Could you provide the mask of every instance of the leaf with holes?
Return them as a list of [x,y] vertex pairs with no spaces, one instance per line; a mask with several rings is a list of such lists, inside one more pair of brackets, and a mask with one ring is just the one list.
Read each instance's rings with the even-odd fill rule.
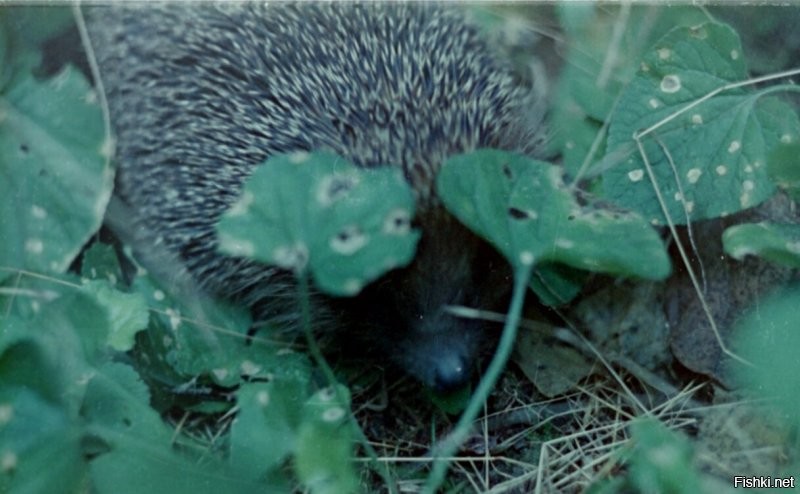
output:
[[[631,8],[622,3],[604,5],[588,2],[556,2],[555,9],[565,31],[566,59],[556,85],[555,102],[552,106],[552,128],[560,130],[553,133],[550,146],[561,154],[563,167],[571,177],[577,174],[609,115],[619,94],[639,69],[638,62],[646,48],[677,25],[696,25],[706,18],[702,10],[690,5],[674,5],[667,9],[654,6]],[[595,175],[601,163],[595,162],[587,169],[581,171],[582,177]],[[605,140],[601,140],[595,159],[602,157]]]
[[763,222],[756,224],[743,224],[730,227],[724,231],[722,239],[724,251],[736,259],[741,260],[748,255],[755,255],[770,261],[792,268],[800,268],[800,225],[792,224],[772,224]]
[[[101,113],[95,93],[77,69],[68,67],[50,80],[39,81],[29,72],[14,75],[12,82],[0,91],[0,211],[4,212],[0,225],[0,266],[43,272],[64,272],[87,240],[99,227],[112,189],[113,175],[107,161],[110,148],[104,132]],[[9,273],[0,272],[0,280]]]
[[607,153],[622,153],[616,164],[605,172],[603,179],[604,194],[620,206],[637,211],[654,223],[664,224],[665,218],[647,171],[645,162],[634,141],[634,133],[650,128],[655,129],[641,138],[644,156],[651,167],[669,215],[675,223],[723,216],[758,204],[770,196],[775,189],[766,176],[767,157],[779,142],[795,142],[800,134],[800,123],[793,109],[774,98],[764,98],[770,89],[756,91],[746,86],[724,90],[700,102],[702,98],[729,84],[747,80],[747,72],[738,35],[726,25],[708,23],[690,28],[676,28],[655,44],[644,57],[640,70],[621,96],[610,122]]
[[410,228],[414,209],[414,198],[409,186],[396,167],[381,167],[374,169],[361,169],[331,153],[296,153],[273,157],[260,166],[246,182],[242,196],[221,219],[218,227],[221,251],[228,254],[247,257],[299,273],[309,270],[319,288],[334,295],[355,295],[365,285],[388,270],[408,264],[413,256],[420,233]]
[[447,208],[467,226],[494,245],[509,261],[517,272],[523,265],[556,262],[586,270],[659,279],[666,277],[670,271],[670,263],[658,234],[637,215],[581,207],[562,181],[560,168],[549,164],[504,151],[484,149],[472,153],[453,157],[445,162],[437,179],[437,190]]

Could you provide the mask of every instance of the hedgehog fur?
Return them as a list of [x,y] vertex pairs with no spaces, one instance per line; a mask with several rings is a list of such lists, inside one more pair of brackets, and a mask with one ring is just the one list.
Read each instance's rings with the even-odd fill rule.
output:
[[223,256],[216,251],[215,223],[237,198],[253,167],[272,155],[292,151],[329,150],[365,168],[388,163],[400,167],[416,193],[422,238],[413,264],[378,280],[354,300],[336,300],[315,296],[315,310],[336,322],[354,342],[362,340],[428,386],[441,391],[458,387],[468,378],[485,331],[480,323],[456,318],[443,309],[449,304],[493,309],[506,289],[507,273],[490,249],[443,210],[434,193],[435,176],[445,157],[485,146],[532,153],[541,139],[531,89],[520,84],[509,67],[459,11],[439,5],[380,3],[366,4],[350,3],[234,3],[95,7],[89,11],[89,29],[107,93],[119,167],[117,194],[132,209],[138,248],[159,247],[175,253],[204,291],[246,303],[258,319],[276,327],[296,324],[296,288],[286,272],[244,259]]

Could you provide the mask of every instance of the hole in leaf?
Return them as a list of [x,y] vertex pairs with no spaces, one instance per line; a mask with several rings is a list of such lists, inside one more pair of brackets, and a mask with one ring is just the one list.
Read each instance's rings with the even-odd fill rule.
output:
[[510,180],[514,180],[514,175],[510,168],[508,163],[504,163],[502,167],[503,174]]
[[340,254],[345,255],[350,255],[360,250],[363,246],[367,244],[368,238],[357,226],[349,226],[335,235],[330,241],[330,245],[331,249]]
[[530,219],[529,213],[520,209],[513,207],[508,208],[508,213],[511,218],[518,220]]
[[403,209],[396,209],[388,213],[384,222],[383,232],[392,235],[403,235],[408,233],[411,228],[411,220],[409,212]]

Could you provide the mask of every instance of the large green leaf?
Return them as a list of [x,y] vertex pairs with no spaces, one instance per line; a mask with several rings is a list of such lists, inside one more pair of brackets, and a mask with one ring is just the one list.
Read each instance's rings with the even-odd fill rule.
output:
[[353,446],[353,432],[349,419],[350,415],[349,394],[343,386],[324,389],[307,398],[308,383],[292,380],[279,379],[268,383],[256,383],[244,385],[237,395],[240,411],[231,433],[231,461],[251,478],[264,478],[275,473],[289,456],[293,455],[297,476],[315,493],[341,493],[354,492],[357,483],[352,464]]
[[440,196],[449,210],[465,224],[496,247],[517,270],[523,265],[557,262],[581,269],[658,279],[666,277],[670,271],[670,263],[658,234],[637,215],[580,206],[570,190],[562,182],[560,168],[508,152],[484,149],[473,153],[457,156],[446,161],[438,177],[437,188]]
[[741,44],[735,31],[725,25],[709,23],[690,28],[676,28],[655,44],[644,57],[639,71],[623,93],[611,120],[608,137],[608,155],[619,154],[620,160],[603,175],[604,194],[620,206],[640,212],[649,220],[664,225],[665,219],[642,157],[633,138],[634,134],[657,124],[663,124],[642,139],[644,154],[649,162],[671,218],[676,223],[721,216],[756,205],[770,196],[774,189],[766,174],[768,156],[778,143],[798,141],[800,123],[790,107],[747,87],[736,87],[720,92],[685,111],[688,106],[728,84],[747,80],[747,74]]
[[[107,161],[111,148],[104,132],[100,107],[95,93],[76,69],[68,67],[48,81],[39,81],[28,72],[15,75],[13,82],[0,92],[0,211],[4,212],[0,225],[0,266],[43,272],[63,272],[71,263],[87,240],[99,227],[112,189],[113,175]],[[9,274],[0,271],[0,280]]]
[[[560,22],[567,34],[564,39],[567,48],[566,59],[560,72],[556,89],[555,102],[552,106],[552,127],[556,130],[549,144],[561,153],[562,162],[567,174],[574,176],[583,164],[601,128],[601,124],[606,121],[620,92],[633,79],[644,51],[655,41],[675,26],[696,24],[704,20],[705,12],[692,5],[677,5],[666,8],[660,5],[647,5],[643,3],[628,5],[622,3],[602,5],[588,2],[557,2],[556,9]],[[591,163],[597,163],[603,152],[605,142],[601,142]],[[592,170],[583,170],[584,174],[593,174]]]
[[302,273],[308,270],[320,288],[334,295],[354,295],[369,282],[390,269],[407,264],[413,256],[419,233],[409,228],[415,205],[412,192],[396,167],[361,169],[330,153],[296,153],[273,157],[257,168],[246,184],[241,198],[223,217],[219,224],[220,250],[228,254],[243,256]]

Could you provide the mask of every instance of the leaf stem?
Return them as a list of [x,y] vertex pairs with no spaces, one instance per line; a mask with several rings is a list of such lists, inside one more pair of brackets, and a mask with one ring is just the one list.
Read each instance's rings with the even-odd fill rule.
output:
[[533,268],[533,264],[519,265],[515,271],[512,298],[501,338],[493,358],[470,401],[452,432],[435,446],[432,455],[434,459],[433,469],[429,476],[422,492],[432,494],[437,490],[444,480],[450,461],[470,432],[473,422],[481,410],[496,382],[499,378],[511,354],[515,340],[520,319],[525,296]]
[[[333,371],[324,357],[312,331],[310,295],[308,272],[297,273],[299,303],[301,323],[309,351],[315,363],[322,371],[329,386],[338,393],[338,381]],[[351,410],[349,416],[354,432],[370,460],[371,466],[382,478],[390,494],[394,494],[397,490],[389,474],[388,465],[378,462],[377,453],[369,442],[360,425]]]
[[313,334],[311,322],[310,290],[309,287],[308,272],[297,273],[298,285],[298,293],[300,314],[301,318],[300,322],[304,333],[309,351],[314,361],[322,371],[329,386],[335,389],[338,382],[335,375],[322,354],[321,350]]

